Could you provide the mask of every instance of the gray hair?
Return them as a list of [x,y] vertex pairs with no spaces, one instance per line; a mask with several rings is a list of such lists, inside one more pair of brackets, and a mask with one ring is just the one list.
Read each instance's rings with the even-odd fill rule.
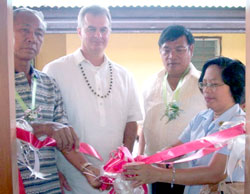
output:
[[16,18],[19,13],[26,12],[30,13],[36,16],[40,21],[44,28],[44,31],[46,31],[47,25],[45,21],[44,20],[44,16],[42,12],[40,11],[35,10],[27,8],[17,8],[19,9],[15,9],[13,12],[13,18],[15,23]]
[[107,19],[108,18],[110,26],[111,28],[111,17],[109,9],[105,7],[102,7],[98,5],[92,5],[90,6],[82,7],[80,11],[79,10],[78,19],[78,24],[77,28],[81,28],[84,20],[83,21],[84,16],[88,13],[90,13],[94,15],[106,15]]

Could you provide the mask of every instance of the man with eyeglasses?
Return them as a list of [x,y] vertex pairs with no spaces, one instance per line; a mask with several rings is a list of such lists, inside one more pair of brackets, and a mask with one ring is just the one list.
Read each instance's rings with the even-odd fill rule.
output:
[[[200,73],[191,62],[194,48],[194,38],[191,32],[183,26],[177,25],[173,25],[164,29],[161,34],[159,41],[158,40],[160,54],[163,62],[164,69],[150,78],[146,83],[146,88],[144,92],[144,98],[145,118],[143,126],[143,130],[140,139],[139,153],[141,154],[152,155],[164,148],[169,147],[177,141],[178,137],[193,117],[200,111],[206,108],[205,103],[198,86],[198,81]],[[175,185],[171,188],[171,184],[163,183],[154,183],[152,186],[152,194],[170,193],[177,194],[183,193],[184,189],[184,185]],[[179,165],[175,165],[175,168],[185,167],[185,163]]]
[[[100,154],[103,158],[105,162],[100,162],[93,158],[88,158],[88,160],[93,166],[100,167],[108,160],[109,154],[119,146],[124,145],[132,152],[133,146],[137,133],[137,121],[142,119],[138,98],[133,78],[124,68],[110,60],[104,53],[107,46],[111,30],[111,17],[108,9],[98,6],[89,6],[81,9],[78,16],[78,26],[77,30],[81,40],[81,48],[71,54],[56,60],[47,65],[44,70],[57,81],[61,91],[70,123],[74,128],[79,137],[81,142],[85,142],[93,146]],[[67,180],[72,189],[72,192],[64,190],[66,193],[83,194],[81,193],[93,194],[101,192],[93,189],[82,175],[59,154],[58,159],[58,167],[66,177]]]

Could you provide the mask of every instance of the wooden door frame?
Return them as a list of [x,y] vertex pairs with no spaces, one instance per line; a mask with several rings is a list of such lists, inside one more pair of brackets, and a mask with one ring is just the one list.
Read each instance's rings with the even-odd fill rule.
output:
[[[0,89],[1,93],[0,98],[0,135],[0,165],[0,193],[17,194],[18,192],[18,178],[16,160],[16,150],[15,117],[15,111],[14,88],[14,78],[13,47],[13,30],[12,7],[12,0],[1,0],[0,3],[0,26],[3,26],[0,29],[0,75]],[[245,194],[250,193],[250,138],[248,137],[246,144],[246,165],[245,174],[246,178],[245,187]],[[250,0],[246,0],[246,53],[250,53]],[[250,134],[250,101],[247,99],[250,99],[250,90],[246,90],[246,95],[247,127],[246,127],[248,136],[249,136]],[[246,55],[246,65],[247,69],[246,78],[246,88],[250,88],[250,55]]]
[[15,118],[15,111],[14,88],[14,76],[13,43],[13,23],[12,4],[12,0],[0,0],[0,40],[0,92],[1,90],[0,97],[0,153],[0,193],[9,194],[19,194],[18,181],[17,165],[16,154],[16,141]]
[[246,144],[245,155],[246,153],[245,170],[245,194],[246,194],[250,193],[250,136],[249,138],[250,134],[250,54],[249,56],[250,50],[250,0],[246,0],[246,23],[245,21],[246,29],[246,114],[246,127],[247,133]]

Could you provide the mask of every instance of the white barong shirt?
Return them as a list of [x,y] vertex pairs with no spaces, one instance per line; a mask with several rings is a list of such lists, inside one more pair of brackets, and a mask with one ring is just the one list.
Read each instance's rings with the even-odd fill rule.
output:
[[[95,165],[99,166],[103,165],[109,158],[109,154],[118,147],[122,145],[125,126],[129,122],[142,120],[142,116],[136,88],[132,76],[121,66],[111,61],[105,56],[103,64],[100,66],[94,66],[87,60],[83,57],[80,48],[73,53],[58,59],[45,66],[44,71],[54,78],[58,84],[61,91],[68,116],[69,122],[75,130],[81,141],[89,144],[93,146],[103,158],[105,162],[101,162],[94,158],[88,157],[88,160]],[[93,189],[87,182],[86,178],[78,171],[59,153],[58,160],[58,166],[67,179],[74,192],[68,192],[78,194],[82,193],[91,194],[100,193],[100,191]],[[109,62],[112,66],[113,82],[111,92],[107,98],[102,98],[98,97],[92,93],[87,85],[79,66],[82,62],[83,69],[91,86],[92,86],[97,93],[104,95],[108,92],[110,85],[110,77]]]
[[[203,97],[201,92],[198,87],[198,80],[200,76],[200,72],[190,63],[190,70],[183,80],[183,84],[180,89],[178,101],[179,106],[182,110],[178,118],[169,122],[165,115],[163,118],[166,107],[163,97],[162,85],[165,74],[165,69],[156,74],[149,79],[146,83],[146,87],[143,94],[144,101],[145,117],[143,127],[143,131],[145,139],[145,155],[152,155],[161,150],[172,145],[177,142],[179,136],[188,124],[196,114],[202,110],[206,109],[205,101]],[[169,102],[173,99],[174,92],[171,88],[168,82],[166,84],[167,102]]]

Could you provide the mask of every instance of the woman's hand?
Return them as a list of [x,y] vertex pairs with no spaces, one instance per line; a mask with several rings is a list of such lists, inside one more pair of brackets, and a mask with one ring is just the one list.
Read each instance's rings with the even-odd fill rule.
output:
[[159,174],[158,171],[161,168],[151,165],[147,164],[133,163],[134,164],[129,163],[124,166],[124,170],[123,174],[125,178],[125,180],[133,181],[132,184],[133,187],[137,187],[142,185],[143,184],[147,184],[157,182]]

